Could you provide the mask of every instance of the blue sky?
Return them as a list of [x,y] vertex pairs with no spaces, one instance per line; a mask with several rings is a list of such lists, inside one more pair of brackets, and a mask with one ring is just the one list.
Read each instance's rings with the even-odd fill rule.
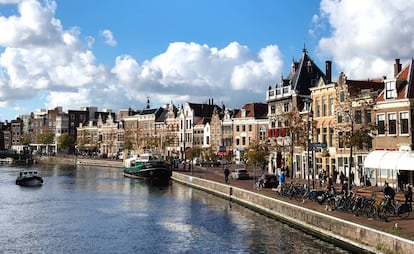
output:
[[323,71],[326,59],[333,61],[333,79],[337,77],[337,72],[344,72],[350,79],[366,79],[391,75],[394,58],[400,58],[403,64],[414,55],[414,14],[404,11],[414,6],[413,1],[364,0],[327,0],[315,1],[309,0],[287,1],[263,0],[256,1],[240,0],[211,1],[169,0],[160,1],[112,0],[0,0],[0,91],[0,121],[13,119],[20,114],[27,114],[41,108],[46,109],[62,106],[64,111],[85,106],[96,106],[100,109],[108,108],[117,111],[128,107],[139,109],[144,107],[149,96],[153,108],[172,102],[178,106],[186,102],[207,102],[210,98],[231,108],[239,108],[250,102],[265,102],[266,87],[278,84],[282,75],[287,77],[293,59],[299,59],[305,44],[310,55]]
[[[98,57],[108,61],[107,64],[112,64],[115,57],[122,54],[131,54],[140,62],[153,57],[165,51],[170,42],[194,42],[200,44],[206,44],[212,47],[222,48],[235,41],[248,46],[251,51],[255,52],[278,41],[283,42],[285,48],[295,57],[299,54],[305,40],[313,44],[318,41],[311,39],[307,31],[312,24],[312,15],[318,12],[319,6],[316,1],[281,1],[265,0],[261,1],[231,0],[196,1],[192,0],[164,1],[120,1],[110,0],[101,5],[95,0],[73,0],[69,1],[57,1],[58,5],[56,16],[70,26],[80,26],[82,33],[98,36],[98,32],[104,28],[112,31],[118,42],[117,46],[107,52],[97,53]],[[97,44],[94,49],[98,52],[105,51],[105,45]],[[79,9],[90,11],[83,11],[76,15],[72,14]]]

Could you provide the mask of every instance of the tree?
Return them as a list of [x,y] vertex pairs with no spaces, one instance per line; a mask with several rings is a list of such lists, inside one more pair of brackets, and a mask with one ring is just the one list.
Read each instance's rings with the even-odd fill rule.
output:
[[55,135],[54,134],[51,130],[47,129],[46,129],[39,133],[38,133],[36,137],[37,143],[49,145],[49,144],[53,144]]
[[64,133],[57,138],[57,145],[59,148],[67,153],[69,152],[70,148],[74,146],[74,140],[67,132],[65,133]]
[[21,144],[26,146],[31,144],[32,143],[32,139],[30,135],[28,134],[24,134],[20,136],[20,142]]
[[135,147],[136,142],[134,132],[132,129],[125,129],[124,136],[124,149],[128,150],[129,151],[133,150]]
[[247,154],[248,165],[253,166],[257,166],[264,165],[266,162],[266,158],[268,155],[268,151],[266,147],[266,146],[255,141],[253,141],[251,145],[250,145],[248,149]]
[[49,149],[48,147],[49,145],[54,143],[54,138],[55,136],[53,132],[49,129],[45,129],[38,133],[36,137],[37,143],[41,144],[45,144],[46,146],[46,152],[49,153]]
[[[348,179],[354,166],[354,147],[359,146],[363,150],[364,146],[369,149],[365,149],[366,153],[371,148],[372,142],[371,134],[376,128],[371,119],[371,111],[374,105],[377,94],[377,90],[375,88],[379,89],[382,87],[382,83],[374,82],[369,83],[373,87],[370,89],[363,89],[354,82],[348,82],[345,75],[342,73],[338,79],[338,85],[336,97],[337,128],[341,131],[342,135],[343,145],[350,149],[349,160],[349,169],[345,172]],[[338,142],[342,138],[338,137]]]

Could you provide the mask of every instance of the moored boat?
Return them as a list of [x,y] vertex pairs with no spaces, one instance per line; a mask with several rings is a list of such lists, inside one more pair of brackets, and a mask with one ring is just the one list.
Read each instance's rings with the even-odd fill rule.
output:
[[134,156],[125,160],[124,165],[124,177],[135,178],[151,179],[155,180],[166,181],[170,180],[172,173],[172,171],[170,163],[164,159],[162,155],[149,152],[146,152],[138,156]]
[[16,185],[31,187],[38,187],[43,185],[43,179],[38,173],[36,170],[24,170],[19,173],[19,175],[16,180]]

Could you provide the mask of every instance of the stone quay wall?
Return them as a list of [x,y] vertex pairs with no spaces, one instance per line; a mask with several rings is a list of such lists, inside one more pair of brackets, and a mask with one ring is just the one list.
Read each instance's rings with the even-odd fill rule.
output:
[[99,159],[90,159],[81,157],[71,156],[66,157],[58,156],[36,156],[34,158],[37,164],[38,163],[59,164],[75,165],[94,166],[107,167],[111,167],[122,168],[123,166],[122,161],[118,160],[111,160],[109,159],[105,160]]
[[182,184],[190,186],[213,194],[237,203],[276,219],[314,235],[324,240],[328,241],[357,253],[365,252],[368,253],[414,253],[414,242],[404,238],[338,218],[280,200],[272,198],[253,192],[221,183],[191,176],[173,171],[172,179]]

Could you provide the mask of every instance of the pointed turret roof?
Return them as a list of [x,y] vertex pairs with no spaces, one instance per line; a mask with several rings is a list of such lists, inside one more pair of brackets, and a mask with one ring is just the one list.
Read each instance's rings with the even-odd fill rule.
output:
[[309,88],[316,86],[319,79],[322,78],[326,82],[325,74],[321,70],[310,57],[307,51],[305,47],[302,52],[302,55],[299,61],[294,61],[293,59],[291,71],[287,78],[282,80],[282,86],[286,86],[290,85],[295,92],[300,95],[310,95],[310,91]]

